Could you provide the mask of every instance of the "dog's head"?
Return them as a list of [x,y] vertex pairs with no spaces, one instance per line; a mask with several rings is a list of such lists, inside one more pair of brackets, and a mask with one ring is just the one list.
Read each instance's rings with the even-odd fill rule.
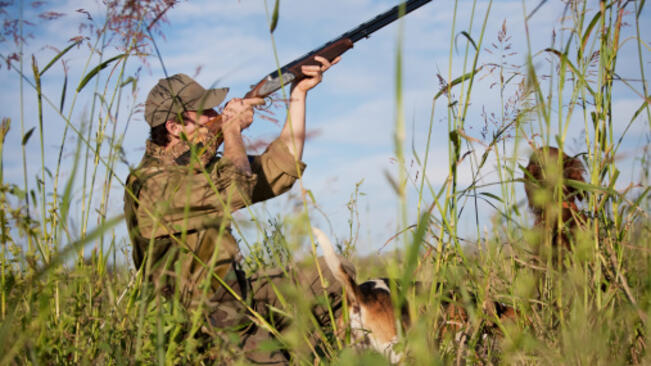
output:
[[537,225],[547,224],[555,231],[555,225],[553,225],[559,212],[550,209],[555,201],[555,187],[560,183],[562,194],[561,200],[562,204],[562,220],[568,224],[570,228],[576,226],[576,221],[571,219],[578,213],[577,203],[583,199],[583,192],[568,184],[566,180],[573,180],[583,182],[585,170],[580,160],[569,156],[553,147],[538,148],[531,154],[524,177],[524,184],[529,206],[535,216]]

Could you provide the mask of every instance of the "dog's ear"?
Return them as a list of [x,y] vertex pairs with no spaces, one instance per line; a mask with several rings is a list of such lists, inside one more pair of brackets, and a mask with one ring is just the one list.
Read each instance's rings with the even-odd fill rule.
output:
[[524,175],[523,179],[525,191],[529,207],[536,216],[540,216],[542,213],[542,209],[535,204],[534,196],[537,191],[542,188],[543,180],[543,172],[541,162],[540,150],[536,150],[531,155],[527,166],[523,170]]
[[[585,169],[582,163],[579,159],[575,157],[570,157],[564,154],[563,160],[564,178],[573,180],[581,182],[585,182],[584,176],[585,172]],[[564,187],[564,191],[567,200],[574,201],[575,197],[576,198],[581,201],[584,197],[584,193],[580,190],[565,184]]]

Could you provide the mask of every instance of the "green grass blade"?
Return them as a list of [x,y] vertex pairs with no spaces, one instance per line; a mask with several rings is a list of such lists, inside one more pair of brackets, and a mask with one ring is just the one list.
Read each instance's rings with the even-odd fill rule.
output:
[[438,99],[441,95],[448,93],[451,89],[453,87],[469,79],[474,77],[483,67],[484,66],[480,66],[480,67],[461,76],[455,79],[447,85],[441,88],[438,93],[434,96],[434,100]]
[[270,33],[274,32],[277,26],[279,17],[279,0],[275,0],[274,8],[272,14],[272,16],[270,24]]
[[[476,52],[477,50],[478,52],[478,48],[476,43],[467,31],[463,31],[458,35],[463,35],[472,45]],[[456,48],[456,45],[455,46]]]
[[27,131],[23,137],[21,144],[24,146],[25,146],[31,137],[35,129],[35,127],[32,127],[31,129]]
[[601,12],[598,12],[592,19],[585,31],[582,37],[581,45],[581,49],[580,50],[582,55],[584,53],[587,43],[591,33],[598,21],[601,16]]
[[64,50],[60,52],[42,69],[39,74],[41,76],[57,61],[71,49],[75,46],[80,44],[82,40],[78,40],[64,49]]
[[638,10],[635,17],[639,19],[640,15],[645,4],[645,0],[641,0],[639,4],[639,6]]
[[72,188],[73,188],[78,169],[80,156],[81,152],[81,141],[82,140],[78,139],[71,173],[69,178],[64,189],[64,193],[60,205],[60,218],[59,223],[65,227],[66,223],[71,202]]
[[576,67],[569,59],[566,54],[562,53],[555,49],[550,48],[546,48],[545,51],[551,53],[555,55],[569,66],[571,70],[578,79],[582,81],[585,87],[591,95],[591,96],[596,98],[596,94],[587,81],[584,77],[584,74],[580,72]]
[[406,264],[403,271],[401,282],[402,293],[400,297],[401,299],[400,304],[404,299],[404,293],[409,287],[414,278],[414,275],[419,257],[420,247],[423,242],[425,235],[428,231],[430,222],[430,215],[429,211],[425,211],[422,215],[419,221],[410,246],[408,247],[406,255]]
[[75,91],[80,92],[90,80],[102,70],[107,67],[110,63],[123,58],[127,56],[127,54],[120,54],[109,59],[103,62],[94,68],[87,74],[84,77]]
[[68,78],[67,74],[65,74],[64,77],[63,85],[62,90],[60,102],[60,107],[59,112],[63,114],[63,110],[65,102],[66,92],[67,92]]

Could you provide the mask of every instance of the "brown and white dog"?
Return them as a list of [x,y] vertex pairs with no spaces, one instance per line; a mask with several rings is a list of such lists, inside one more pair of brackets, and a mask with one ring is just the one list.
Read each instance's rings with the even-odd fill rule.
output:
[[[409,318],[406,306],[402,307],[400,323],[396,319],[391,294],[389,279],[373,279],[357,285],[355,278],[355,271],[353,267],[343,262],[336,253],[333,245],[325,234],[319,228],[313,228],[314,236],[321,245],[327,265],[334,276],[342,285],[345,290],[348,303],[348,314],[350,322],[351,339],[355,348],[372,348],[383,354],[393,363],[399,363],[403,357],[402,353],[396,351],[392,348],[398,342],[398,326],[407,327],[409,323]],[[343,324],[341,318],[338,323]]]
[[[334,246],[326,235],[320,229],[312,227],[314,235],[321,246],[326,263],[330,270],[345,290],[349,306],[348,313],[353,347],[360,349],[372,348],[386,356],[390,362],[394,364],[405,360],[404,353],[395,350],[394,346],[398,341],[398,331],[400,326],[405,331],[410,325],[410,319],[406,302],[400,310],[400,319],[396,319],[391,293],[391,280],[385,278],[373,279],[357,285],[355,271],[351,265],[345,262],[336,254]],[[453,301],[442,301],[441,304],[444,308],[443,321],[440,325],[439,336],[444,337],[448,334],[452,334],[457,342],[465,342],[466,337],[465,330],[468,323],[468,314],[462,305]],[[489,318],[499,318],[500,322],[509,321],[515,321],[517,315],[516,310],[509,306],[496,301],[488,301],[481,306],[487,314],[492,314]],[[500,333],[495,323],[489,322],[484,329],[483,340],[491,333]],[[413,282],[417,292],[430,287],[418,282]],[[343,326],[343,319],[339,318],[336,323]]]

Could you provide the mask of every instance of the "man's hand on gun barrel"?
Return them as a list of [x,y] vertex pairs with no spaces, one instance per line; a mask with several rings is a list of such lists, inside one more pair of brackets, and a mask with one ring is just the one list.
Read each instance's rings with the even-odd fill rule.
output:
[[322,65],[304,65],[301,67],[301,71],[305,77],[293,83],[292,89],[301,91],[306,92],[313,88],[321,82],[323,73],[327,70],[333,65],[339,62],[341,58],[341,56],[336,57],[332,62],[328,61],[326,58],[317,55],[313,58]]
[[[221,129],[226,129],[236,127],[241,131],[249,127],[253,121],[254,111],[254,107],[265,104],[265,99],[257,97],[250,98],[232,98],[225,106],[221,115]],[[323,77],[323,73],[333,65],[339,62],[342,57],[337,57],[331,62],[325,58],[320,56],[315,56],[315,60],[321,65],[304,65],[301,70],[305,77],[297,81],[292,84],[292,91],[306,93],[320,83]]]

